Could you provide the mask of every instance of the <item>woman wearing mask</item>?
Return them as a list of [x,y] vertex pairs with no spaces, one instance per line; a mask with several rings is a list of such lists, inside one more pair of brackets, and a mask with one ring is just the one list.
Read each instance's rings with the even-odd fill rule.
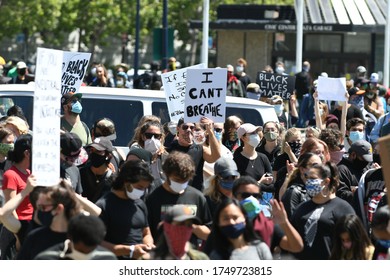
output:
[[295,128],[291,128],[287,130],[284,136],[284,140],[282,141],[282,145],[281,154],[276,157],[273,167],[273,175],[276,181],[277,177],[277,171],[281,169],[282,167],[286,166],[286,162],[292,163],[296,163],[301,151],[302,145],[301,140],[301,133],[299,129]]
[[113,87],[113,85],[108,77],[108,72],[104,65],[102,64],[98,64],[96,67],[96,76],[89,85],[89,86],[102,87]]
[[164,139],[165,136],[163,132],[163,128],[160,122],[156,121],[146,121],[140,128],[140,132],[136,141],[131,147],[132,148],[137,147],[142,148],[152,153],[151,170],[152,174],[156,180],[160,178],[161,182],[165,180],[165,176],[162,170],[162,166],[163,162],[168,154],[163,144],[165,140]]
[[40,190],[36,203],[37,213],[37,217],[42,226],[35,229],[29,232],[17,256],[17,259],[26,260],[32,260],[41,252],[54,245],[65,241],[67,237],[67,228],[69,220],[74,216],[80,214],[82,211],[81,205],[76,196],[75,192],[66,180],[61,180],[60,184],[53,186],[44,188]]
[[237,116],[233,116],[226,117],[226,120],[224,124],[224,132],[222,138],[222,144],[225,146],[233,153],[241,146],[240,140],[237,134],[237,129],[243,124],[243,120]]
[[318,155],[311,153],[303,153],[299,158],[297,164],[297,168],[288,175],[286,177],[286,188],[283,186],[279,193],[279,197],[284,204],[289,220],[290,220],[298,205],[305,201],[309,199],[305,187],[306,178],[305,175],[309,169],[313,166],[317,165],[322,164],[322,162]]
[[150,259],[159,260],[163,259],[166,260],[209,260],[208,256],[204,253],[194,248],[194,246],[189,242],[192,232],[192,225],[201,223],[200,222],[199,218],[194,215],[191,209],[187,205],[177,204],[168,209],[164,216],[164,219],[160,228],[163,233],[160,237],[155,248],[151,253]]
[[280,124],[282,128],[287,129],[292,127],[292,122],[290,113],[285,110],[285,106],[284,101],[281,96],[277,95],[273,95],[269,100],[269,103],[274,106],[274,108],[275,112],[278,117],[279,124]]
[[255,148],[260,144],[260,138],[258,132],[262,128],[249,123],[246,123],[241,125],[237,131],[240,141],[244,144],[242,151],[236,151],[233,158],[237,165],[239,172],[241,176],[246,175],[253,177],[260,185],[262,190],[266,192],[273,192],[273,176],[268,176],[272,171],[271,165],[267,157],[263,154],[256,151]]
[[232,158],[226,158],[222,157],[216,161],[214,165],[214,175],[211,179],[209,184],[205,191],[205,195],[210,211],[211,215],[213,215],[217,207],[222,200],[228,198],[232,198],[232,190],[234,181],[238,178],[240,174],[237,170],[237,166],[235,162]]
[[272,260],[272,255],[269,248],[266,243],[262,242],[253,229],[252,223],[245,215],[245,211],[237,200],[230,199],[226,199],[217,208],[214,216],[213,225],[213,241],[214,247],[209,256],[212,260]]
[[370,260],[372,259],[375,247],[373,246],[364,226],[361,220],[358,216],[353,214],[350,214],[343,217],[338,220],[335,226],[333,241],[333,247],[331,253],[330,260]]
[[119,259],[138,259],[149,251],[154,248],[154,242],[150,230],[147,218],[148,212],[145,204],[141,198],[153,180],[153,176],[149,173],[149,169],[147,164],[140,161],[125,162],[112,184],[112,190],[101,198],[96,204],[100,207],[102,211],[100,217],[105,223],[107,230],[105,240],[102,245],[113,252]]
[[344,216],[350,214],[355,214],[354,210],[350,204],[342,199],[337,197],[335,193],[339,183],[338,169],[333,163],[329,162],[325,164],[320,164],[313,166],[306,172],[305,179],[305,188],[307,193],[311,199],[299,205],[291,219],[291,223],[300,234],[304,241],[304,249],[299,253],[294,254],[297,259],[306,260],[325,260],[329,259],[333,245],[333,235],[337,221]]
[[266,155],[271,165],[272,166],[273,166],[275,159],[280,153],[280,149],[281,149],[280,145],[281,143],[280,138],[281,132],[279,124],[273,121],[268,121],[270,122],[266,122],[263,126],[263,137],[261,140],[260,144],[257,148],[256,146],[256,151],[262,153]]

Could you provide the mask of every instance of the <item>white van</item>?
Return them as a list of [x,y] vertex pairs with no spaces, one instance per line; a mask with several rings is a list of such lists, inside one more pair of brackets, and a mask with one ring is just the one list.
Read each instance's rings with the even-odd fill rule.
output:
[[[114,143],[117,146],[126,146],[133,136],[136,127],[141,117],[145,115],[155,115],[161,118],[161,123],[169,122],[169,116],[164,91],[142,90],[81,86],[79,91],[83,96],[81,101],[83,108],[81,118],[90,128],[97,119],[104,117],[110,118],[115,123],[117,135],[117,138]],[[226,102],[226,116],[237,115],[245,121],[257,125],[262,125],[268,121],[279,121],[272,106],[263,102],[251,99],[234,97],[228,96]],[[0,114],[6,115],[8,108],[14,105],[20,106],[23,110],[32,129],[32,117],[34,85],[0,85]]]

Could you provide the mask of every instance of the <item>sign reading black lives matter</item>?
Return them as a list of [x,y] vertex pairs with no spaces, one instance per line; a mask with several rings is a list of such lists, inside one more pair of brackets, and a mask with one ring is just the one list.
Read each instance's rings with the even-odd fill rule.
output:
[[262,97],[267,97],[269,98],[275,95],[279,95],[285,100],[289,100],[295,88],[295,76],[284,75],[268,73],[258,72],[256,82],[260,88],[260,93]]
[[191,122],[195,123],[200,121],[201,117],[207,117],[216,122],[225,122],[226,100],[227,73],[227,69],[218,68],[220,69],[187,69],[187,79],[185,99],[184,122]]
[[90,59],[91,53],[74,52],[70,52],[64,51],[63,54],[62,70],[61,83],[61,94],[63,95],[69,92],[77,92],[83,81]]

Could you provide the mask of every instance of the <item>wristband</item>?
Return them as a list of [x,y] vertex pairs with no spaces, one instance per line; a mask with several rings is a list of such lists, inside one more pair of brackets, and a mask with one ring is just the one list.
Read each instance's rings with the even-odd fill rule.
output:
[[135,245],[130,245],[130,251],[129,255],[130,259],[132,259],[134,254],[135,249]]

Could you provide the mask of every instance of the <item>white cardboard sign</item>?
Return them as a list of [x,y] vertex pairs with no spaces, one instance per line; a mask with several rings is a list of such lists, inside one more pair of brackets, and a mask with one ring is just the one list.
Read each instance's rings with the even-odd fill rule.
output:
[[61,94],[63,95],[71,91],[74,92],[78,92],[79,88],[81,85],[88,67],[89,61],[92,53],[72,52],[64,51],[63,54],[62,70],[61,83],[62,87],[61,88]]
[[318,99],[321,100],[343,101],[347,100],[346,99],[345,95],[346,91],[346,78],[332,78],[319,76],[318,79],[317,92],[318,90]]

